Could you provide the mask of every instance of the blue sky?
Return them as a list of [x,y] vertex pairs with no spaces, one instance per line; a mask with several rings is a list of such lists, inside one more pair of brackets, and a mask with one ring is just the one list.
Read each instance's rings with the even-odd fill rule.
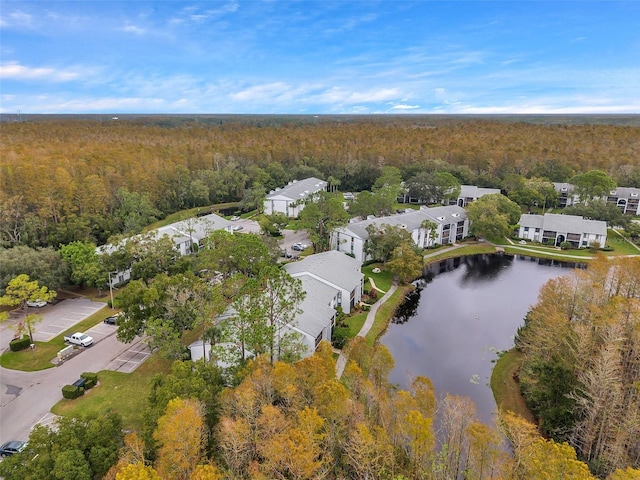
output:
[[362,113],[640,113],[640,1],[503,1],[346,1],[228,0],[214,1],[0,1],[0,111],[7,113],[238,113],[343,114]]

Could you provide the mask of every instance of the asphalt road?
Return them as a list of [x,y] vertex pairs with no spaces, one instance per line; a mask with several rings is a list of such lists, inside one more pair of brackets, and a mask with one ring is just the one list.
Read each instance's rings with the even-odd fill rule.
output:
[[[32,427],[37,423],[46,424],[51,422],[54,417],[49,411],[62,397],[61,389],[64,385],[72,383],[79,378],[80,374],[87,371],[96,372],[103,370],[115,370],[125,372],[131,372],[151,354],[140,338],[129,344],[124,344],[115,339],[116,327],[100,323],[87,331],[94,339],[94,344],[58,366],[38,372],[26,372],[11,370],[0,367],[0,443],[12,440],[27,440]],[[51,322],[56,322],[56,311],[67,316],[72,305],[88,306],[84,303],[73,303],[66,300],[56,305],[42,308],[42,314],[51,317]],[[0,330],[0,345],[5,349],[13,334],[4,324]],[[77,322],[85,317],[89,310],[80,307]],[[95,308],[102,308],[105,304],[95,304]]]

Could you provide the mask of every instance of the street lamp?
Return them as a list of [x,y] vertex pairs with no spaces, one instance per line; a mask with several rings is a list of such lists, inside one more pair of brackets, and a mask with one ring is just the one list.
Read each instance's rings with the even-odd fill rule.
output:
[[112,272],[110,271],[108,272],[109,282],[110,293],[111,303],[111,307],[113,310],[114,306],[113,287],[111,276],[112,273],[116,275],[117,271]]

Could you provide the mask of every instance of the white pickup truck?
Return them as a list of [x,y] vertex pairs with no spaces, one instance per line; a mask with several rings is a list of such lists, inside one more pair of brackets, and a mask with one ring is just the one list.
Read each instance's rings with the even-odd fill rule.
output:
[[93,341],[92,337],[84,333],[78,332],[64,337],[64,341],[72,344],[79,345],[85,347],[92,345]]

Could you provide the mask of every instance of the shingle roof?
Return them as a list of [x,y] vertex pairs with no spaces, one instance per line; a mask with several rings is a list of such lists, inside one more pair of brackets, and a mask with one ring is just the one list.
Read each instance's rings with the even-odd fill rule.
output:
[[615,196],[619,198],[627,198],[625,199],[634,198],[640,198],[640,188],[628,187],[618,187],[610,192],[610,196]]
[[[165,235],[169,236],[176,244],[181,243],[191,238],[199,242],[213,231],[227,228],[233,224],[231,222],[215,214],[210,214],[205,216],[181,221],[170,224],[151,231],[149,234],[157,239]],[[116,245],[109,244],[97,247],[96,252],[100,254],[112,252],[129,239],[126,239]],[[144,234],[130,237],[130,239],[140,239],[144,238]]]
[[459,197],[466,198],[479,198],[484,195],[500,193],[500,189],[478,187],[474,185],[461,185],[460,188],[461,188]]
[[296,316],[294,326],[300,330],[316,338],[328,324],[328,321],[336,314],[336,310],[330,306],[331,302],[338,294],[338,290],[308,275],[303,275],[298,277],[302,283],[302,287],[306,294],[305,298],[298,307],[302,310],[302,313]]
[[327,182],[314,177],[311,177],[306,179],[292,182],[280,189],[272,191],[266,196],[266,199],[271,199],[279,196],[283,196],[295,200],[305,199],[309,195],[326,188]]
[[547,213],[542,216],[538,215],[522,214],[519,225],[524,226],[542,228],[549,231],[573,233],[582,233],[602,235],[607,235],[607,224],[603,221],[585,219],[581,216],[557,214],[551,214]]
[[349,224],[339,230],[352,232],[356,236],[365,240],[370,237],[366,229],[369,225],[375,225],[380,226],[384,225],[399,226],[410,232],[420,228],[423,221],[427,220],[442,224],[449,224],[458,222],[467,218],[466,212],[463,208],[456,205],[446,206],[428,208],[424,207],[417,210],[413,210],[409,212],[355,222]]
[[321,278],[334,285],[336,285],[345,290],[350,291],[361,282],[363,275],[360,271],[360,262],[342,252],[333,250],[311,255],[310,255],[299,261],[286,264],[284,268],[291,276],[298,276],[305,273],[309,273]]

